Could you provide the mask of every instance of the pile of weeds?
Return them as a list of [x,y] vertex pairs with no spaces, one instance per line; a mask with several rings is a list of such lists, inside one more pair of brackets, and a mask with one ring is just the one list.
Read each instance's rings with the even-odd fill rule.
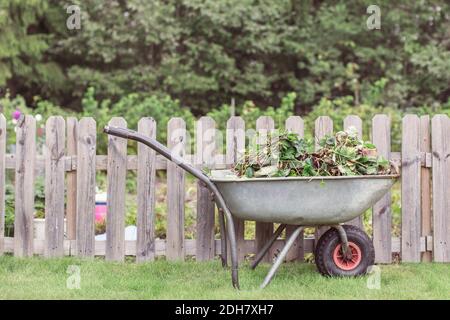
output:
[[375,146],[371,142],[360,140],[354,127],[344,131],[340,131],[333,135],[326,136],[319,140],[317,151],[312,140],[300,138],[297,134],[287,131],[269,134],[262,145],[254,144],[244,155],[234,168],[234,172],[237,176],[250,178],[257,177],[293,177],[300,176],[304,177],[319,176],[346,176],[369,175],[384,175],[393,173],[389,161],[378,154]]

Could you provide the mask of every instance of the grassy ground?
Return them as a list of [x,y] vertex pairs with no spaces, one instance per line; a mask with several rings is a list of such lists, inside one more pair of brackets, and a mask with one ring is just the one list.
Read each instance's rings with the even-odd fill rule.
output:
[[[107,263],[102,260],[84,261],[73,258],[51,259],[36,258],[20,259],[4,255],[0,260],[0,299],[7,299],[420,299],[450,299],[450,264],[409,264],[381,266],[381,289],[367,289],[368,277],[352,278],[326,278],[319,275],[312,264],[284,264],[273,281],[265,290],[259,290],[258,286],[268,270],[269,265],[263,265],[252,271],[246,266],[240,269],[242,291],[237,291],[231,288],[229,270],[223,270],[217,260],[205,263],[190,261],[182,263],[169,263],[163,260],[144,264],[128,263]],[[73,265],[78,266],[80,271],[80,289],[67,289],[67,282],[74,284]]]

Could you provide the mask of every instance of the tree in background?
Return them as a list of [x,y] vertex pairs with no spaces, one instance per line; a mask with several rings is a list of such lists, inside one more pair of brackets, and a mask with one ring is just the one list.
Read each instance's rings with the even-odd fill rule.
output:
[[[197,114],[201,114],[234,98],[238,105],[249,99],[259,106],[276,106],[290,92],[297,93],[296,112],[306,112],[323,98],[331,99],[351,95],[356,106],[362,103],[405,108],[410,106],[437,105],[447,102],[450,95],[450,5],[446,0],[424,1],[395,1],[381,0],[376,3],[381,9],[381,30],[368,30],[366,24],[369,15],[365,11],[372,2],[364,0],[334,1],[306,0],[175,0],[155,1],[133,0],[79,0],[71,2],[80,6],[82,14],[82,29],[69,31],[65,28],[66,4],[56,0],[34,1],[5,0],[7,5],[1,5],[0,26],[7,26],[6,41],[0,41],[0,81],[6,82],[13,93],[38,94],[77,109],[87,87],[95,87],[98,98],[118,101],[122,96],[132,93],[164,95],[168,94],[190,108]],[[16,44],[17,49],[9,54],[9,42]]]
[[63,89],[65,77],[63,73],[62,68],[55,57],[50,56],[56,35],[52,24],[57,24],[56,18],[58,17],[57,11],[52,8],[47,0],[20,1],[16,0],[1,0],[0,6],[0,88],[7,87],[12,95],[19,93],[29,100],[36,94],[44,96],[49,96],[54,93],[58,93]]

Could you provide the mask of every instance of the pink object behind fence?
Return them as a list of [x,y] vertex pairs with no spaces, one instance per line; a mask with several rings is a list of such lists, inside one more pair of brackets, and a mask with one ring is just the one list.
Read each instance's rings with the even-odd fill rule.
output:
[[98,223],[103,223],[105,220],[107,212],[107,204],[106,195],[105,193],[101,193],[96,195],[95,210],[95,222]]

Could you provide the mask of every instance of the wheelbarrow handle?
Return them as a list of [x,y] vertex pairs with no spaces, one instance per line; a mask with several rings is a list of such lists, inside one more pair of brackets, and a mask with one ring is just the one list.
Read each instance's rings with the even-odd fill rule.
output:
[[155,139],[141,134],[135,131],[126,128],[110,126],[104,126],[104,132],[110,135],[116,136],[140,142],[146,145],[160,154],[166,158],[170,161],[175,163],[182,168],[206,184],[212,183],[208,177],[200,170],[194,167],[187,163],[184,159],[173,152]]
[[[206,186],[214,195],[215,202],[224,214],[227,220],[227,232],[230,243],[232,272],[232,283],[235,288],[239,289],[238,271],[237,252],[235,229],[233,219],[231,213],[226,204],[220,192],[212,181],[200,170],[190,165],[181,157],[175,154],[165,146],[160,143],[155,139],[141,134],[133,130],[125,128],[110,126],[104,126],[104,132],[111,135],[140,142],[146,145],[191,174],[203,182]],[[221,251],[226,252],[226,243]]]

